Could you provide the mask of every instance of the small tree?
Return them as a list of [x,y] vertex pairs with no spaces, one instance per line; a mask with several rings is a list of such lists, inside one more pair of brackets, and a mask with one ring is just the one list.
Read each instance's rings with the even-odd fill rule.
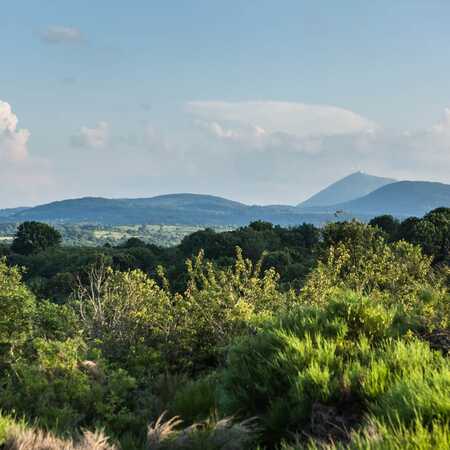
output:
[[0,365],[5,355],[5,352],[10,351],[14,354],[14,348],[21,345],[31,332],[35,308],[35,300],[33,295],[23,283],[20,270],[16,267],[9,268],[4,259],[0,259]]
[[381,215],[373,218],[369,223],[369,225],[378,227],[385,232],[389,241],[392,241],[396,239],[398,235],[400,222],[395,218],[391,215]]
[[40,252],[56,246],[60,245],[62,238],[61,234],[55,229],[47,224],[33,221],[22,223],[18,228],[11,248],[14,252],[25,255],[27,255]]
[[389,298],[393,301],[408,306],[415,302],[419,295],[424,289],[432,287],[441,288],[442,279],[436,278],[431,266],[432,258],[423,254],[420,247],[404,241],[389,243],[381,236],[377,235],[379,229],[352,221],[345,226],[345,238],[332,240],[330,246],[326,249],[317,266],[310,274],[302,291],[304,298],[309,301],[318,303],[325,302],[336,289],[350,289],[364,295],[369,295],[373,298],[382,297]]

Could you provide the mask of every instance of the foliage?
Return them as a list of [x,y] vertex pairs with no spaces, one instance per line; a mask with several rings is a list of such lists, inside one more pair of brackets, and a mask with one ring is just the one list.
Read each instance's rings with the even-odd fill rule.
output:
[[61,234],[55,229],[47,224],[38,222],[30,221],[32,222],[25,222],[19,225],[12,244],[12,250],[17,253],[27,255],[40,252],[59,245],[62,240]]
[[400,221],[391,215],[383,215],[373,218],[369,223],[369,225],[378,227],[384,232],[389,241],[396,240],[399,232]]
[[327,296],[336,289],[343,288],[348,288],[366,295],[389,297],[406,306],[411,304],[427,286],[439,287],[439,282],[433,275],[431,258],[423,255],[420,247],[401,241],[390,244],[386,242],[384,238],[378,234],[376,229],[355,222],[351,222],[337,230],[340,235],[338,240],[334,224],[327,238],[330,244],[325,252],[316,269],[310,274],[302,293],[309,301],[320,302],[326,301]]
[[[127,431],[139,432],[145,423],[145,417],[150,413],[149,406],[142,403],[139,397],[136,380],[123,369],[110,367],[98,354],[95,361],[90,360],[86,345],[81,339],[77,338],[60,341],[37,338],[32,343],[31,353],[36,356],[29,359],[21,359],[11,364],[11,368],[2,377],[3,388],[0,392],[0,403],[5,409],[35,420],[41,426],[61,432],[87,426],[91,426],[98,422],[119,435]],[[148,409],[138,411],[137,404]]]
[[[333,427],[357,428],[365,414],[371,414],[378,419],[410,427],[418,416],[422,424],[430,425],[434,423],[445,424],[450,418],[450,362],[442,356],[430,350],[428,345],[401,333],[396,325],[395,312],[389,305],[372,305],[373,300],[353,294],[345,294],[332,299],[325,305],[305,306],[268,326],[263,332],[242,339],[231,348],[224,374],[220,404],[225,412],[239,411],[246,416],[258,415],[261,419],[264,431],[264,442],[271,445],[301,430],[318,439],[333,439]],[[326,416],[328,425],[322,428],[320,422]],[[328,430],[326,435],[316,435],[322,429]]]
[[85,285],[81,284],[76,299],[82,324],[91,342],[98,342],[104,354],[116,361],[126,360],[133,366],[140,357],[140,365],[158,364],[161,358],[166,367],[175,367],[187,371],[199,371],[205,366],[214,366],[220,356],[220,352],[234,336],[246,332],[253,321],[288,307],[297,297],[292,293],[280,293],[277,289],[277,274],[271,269],[261,275],[261,265],[244,259],[239,249],[235,266],[224,270],[215,268],[210,262],[205,262],[201,253],[192,261],[187,261],[189,280],[186,292],[172,294],[163,272],[159,272],[164,281],[161,287],[144,273],[137,270],[125,272],[115,271],[102,266],[92,269]]
[[148,427],[147,440],[149,450],[242,450],[249,449],[250,444],[254,441],[256,427],[253,419],[249,419],[239,422],[234,421],[232,417],[220,419],[212,417],[205,421],[193,424],[189,427],[180,430],[176,428],[182,424],[182,420],[176,416],[164,422],[165,414],[162,414],[157,420]]
[[[320,230],[309,224],[286,229],[261,221],[225,234],[205,229],[185,238],[180,246],[165,249],[134,239],[118,246],[97,248],[55,247],[25,256],[11,251],[10,247],[1,247],[0,274],[0,409],[40,428],[31,428],[0,415],[0,441],[8,436],[13,447],[30,445],[65,446],[69,449],[113,445],[124,450],[151,448],[223,450],[248,449],[359,448],[446,448],[449,434],[450,406],[450,299],[448,290],[450,274],[446,257],[446,209],[438,209],[421,219],[408,219],[399,225],[396,238],[386,227],[391,218],[380,218],[370,226],[355,221],[330,224]],[[82,431],[100,438],[90,446],[83,442]],[[156,419],[164,411],[177,420]]]
[[36,304],[34,297],[22,282],[22,278],[21,271],[16,267],[9,268],[4,260],[0,260],[0,364],[8,357],[7,354],[13,354],[17,348],[24,342],[31,333]]
[[430,426],[423,425],[419,416],[411,426],[407,426],[403,424],[394,424],[386,423],[372,418],[360,431],[351,433],[348,442],[327,443],[325,446],[312,441],[305,444],[299,443],[295,445],[286,444],[282,445],[281,450],[321,450],[325,449],[330,450],[426,450],[432,449],[441,450],[447,450],[450,439],[450,427],[448,423],[434,423]]
[[169,410],[173,415],[183,417],[184,422],[190,424],[203,419],[211,415],[217,410],[216,395],[217,386],[219,381],[217,374],[213,373],[198,379],[189,381],[176,391],[175,395],[169,405]]

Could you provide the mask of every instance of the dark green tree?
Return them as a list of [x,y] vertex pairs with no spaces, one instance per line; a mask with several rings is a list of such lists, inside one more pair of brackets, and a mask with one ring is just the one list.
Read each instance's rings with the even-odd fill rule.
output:
[[62,238],[61,234],[48,224],[32,221],[21,223],[18,228],[11,248],[13,252],[25,255],[35,254],[60,245]]
[[405,240],[409,242],[417,243],[416,234],[417,232],[416,227],[418,223],[420,223],[421,219],[417,217],[409,217],[401,222],[399,226],[397,238],[399,240]]
[[394,241],[398,234],[400,223],[398,220],[391,215],[381,215],[373,218],[369,223],[369,225],[378,227],[385,232],[389,241]]
[[146,243],[142,240],[136,237],[131,237],[124,243],[122,245],[123,248],[130,248],[145,247],[146,245]]

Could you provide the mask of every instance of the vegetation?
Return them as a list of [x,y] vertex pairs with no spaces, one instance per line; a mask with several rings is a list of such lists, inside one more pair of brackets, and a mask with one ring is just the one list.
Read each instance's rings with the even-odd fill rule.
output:
[[23,222],[18,228],[11,247],[12,251],[19,254],[27,255],[44,251],[50,248],[60,245],[62,238],[61,234],[56,230],[50,226],[44,223],[34,222]]
[[54,246],[22,255],[5,245],[0,266],[0,444],[7,449],[134,449],[251,450],[448,448],[450,433],[450,314],[448,232],[450,209],[439,208],[420,218],[395,224],[386,216],[366,225],[355,221],[329,224],[321,230],[306,224],[288,230],[262,221],[229,232],[197,231],[172,248],[163,249],[135,238],[117,247],[85,248]]
[[[204,228],[199,226],[177,225],[131,225],[115,226],[84,224],[62,224],[60,223],[53,226],[62,236],[62,244],[66,246],[97,247],[106,245],[117,246],[125,244],[130,239],[138,239],[146,243],[166,247],[178,245],[184,237]],[[14,223],[0,223],[0,242],[12,242],[18,225]],[[214,227],[217,232],[231,230],[233,227]]]

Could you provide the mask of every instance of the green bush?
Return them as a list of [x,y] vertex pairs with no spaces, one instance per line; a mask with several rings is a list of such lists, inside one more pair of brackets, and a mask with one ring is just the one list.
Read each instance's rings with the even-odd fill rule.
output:
[[[449,423],[434,423],[430,426],[424,426],[419,416],[410,427],[400,424],[385,423],[381,421],[372,419],[359,431],[351,433],[347,442],[328,443],[325,448],[328,450],[426,450],[432,449],[439,450],[446,450],[449,448],[450,436],[450,427]],[[323,450],[324,446],[319,443],[312,441],[305,443],[290,444],[286,443],[282,444],[280,450]]]
[[[3,387],[0,391],[0,403],[6,411],[13,411],[36,422],[40,426],[60,432],[100,424],[112,433],[119,436],[123,433],[132,431],[137,434],[144,432],[147,417],[151,415],[151,396],[138,388],[137,381],[123,369],[111,367],[97,355],[89,354],[86,344],[79,338],[67,339],[63,341],[48,340],[40,338],[33,340],[31,351],[33,358],[16,361],[2,376]],[[142,394],[148,397],[143,399]],[[88,358],[95,356],[94,360]]]
[[376,417],[408,426],[419,413],[424,425],[437,421],[444,423],[450,419],[450,362],[439,353],[431,351],[427,343],[418,341],[407,334],[402,337],[394,321],[395,310],[354,294],[346,293],[335,297],[323,306],[306,306],[271,324],[257,335],[243,338],[230,348],[219,400],[220,407],[225,414],[239,414],[243,417],[260,416],[263,427],[263,443],[273,445],[293,433],[303,431],[313,435],[326,424],[319,422],[327,415],[333,418],[327,428],[348,425],[354,427],[361,426],[364,414],[372,414]]
[[184,423],[189,424],[203,420],[215,413],[217,407],[216,398],[216,394],[218,379],[218,375],[213,374],[188,382],[177,391],[169,406],[170,413],[174,416],[179,416],[183,418]]
[[9,359],[31,334],[35,312],[35,298],[22,282],[22,274],[19,268],[15,267],[11,268],[7,266],[5,260],[0,260],[0,365],[3,359]]
[[[403,241],[388,243],[370,227],[352,222],[351,234],[340,239],[330,237],[330,245],[324,253],[317,266],[310,274],[302,291],[304,297],[306,301],[318,303],[326,302],[328,298],[335,290],[344,288],[377,298],[389,299],[396,305],[400,304],[407,308],[411,308],[423,290],[429,287],[437,289],[442,288],[443,282],[442,277],[437,277],[432,268],[432,258],[424,255],[419,247]],[[357,233],[352,229],[356,227]]]

